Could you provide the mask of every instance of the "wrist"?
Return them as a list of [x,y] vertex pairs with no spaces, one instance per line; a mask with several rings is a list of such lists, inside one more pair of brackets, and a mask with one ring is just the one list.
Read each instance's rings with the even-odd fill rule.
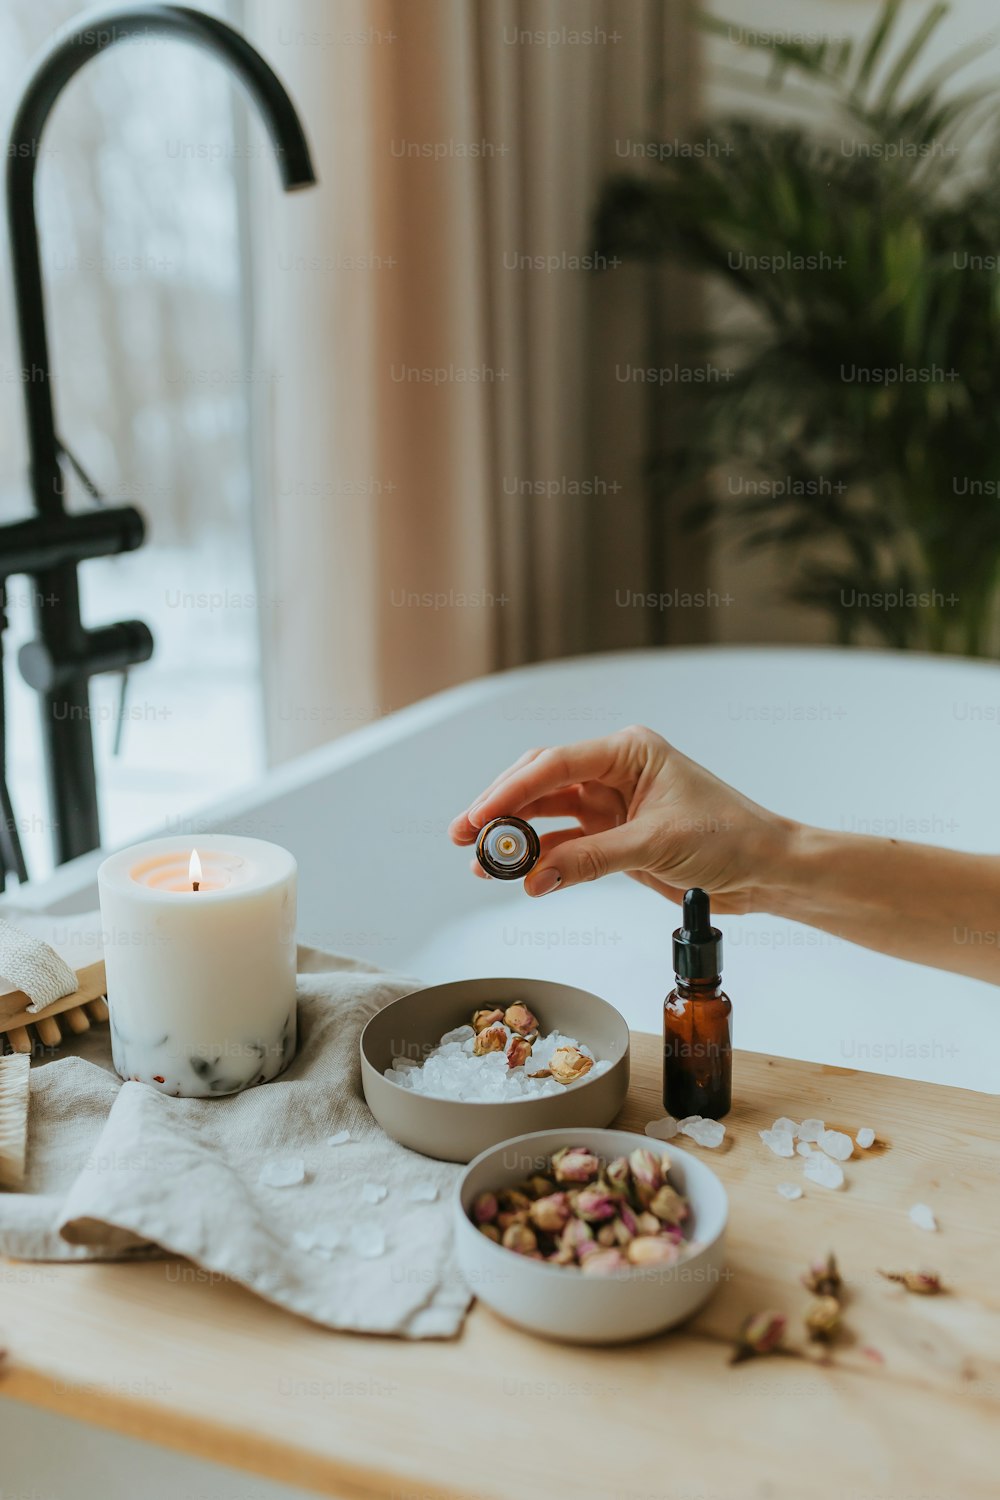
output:
[[814,836],[819,831],[794,820],[776,815],[764,843],[758,867],[758,877],[754,891],[754,909],[774,915],[792,915],[790,908],[808,885],[808,873]]

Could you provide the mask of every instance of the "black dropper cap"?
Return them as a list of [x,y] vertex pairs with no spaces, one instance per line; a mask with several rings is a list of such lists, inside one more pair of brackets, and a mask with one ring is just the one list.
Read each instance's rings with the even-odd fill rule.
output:
[[710,902],[708,893],[700,888],[691,888],[684,895],[682,907],[682,926],[673,932],[673,965],[676,976],[681,980],[718,978],[722,974],[722,932],[711,925]]

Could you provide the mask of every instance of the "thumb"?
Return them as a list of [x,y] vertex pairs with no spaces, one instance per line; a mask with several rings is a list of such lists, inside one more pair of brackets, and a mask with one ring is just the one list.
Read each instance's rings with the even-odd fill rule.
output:
[[541,896],[559,888],[596,880],[614,872],[631,871],[642,867],[643,861],[640,835],[633,824],[624,824],[595,835],[573,837],[547,853],[525,879],[524,888],[528,896]]

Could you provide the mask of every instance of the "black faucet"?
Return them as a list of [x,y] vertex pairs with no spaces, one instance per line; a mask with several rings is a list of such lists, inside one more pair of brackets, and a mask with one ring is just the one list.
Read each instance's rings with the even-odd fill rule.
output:
[[[151,632],[141,621],[126,621],[90,630],[81,622],[77,567],[85,559],[131,551],[142,544],[146,525],[136,507],[102,507],[68,515],[63,504],[63,461],[68,461],[96,499],[97,493],[58,435],[54,417],[34,195],[39,140],[53,105],[66,84],[87,61],[122,39],[156,33],[188,40],[216,55],[233,70],[262,114],[272,140],[285,191],[316,182],[306,137],[292,102],[275,73],[243,36],[219,19],[183,5],[152,4],[85,14],[57,39],[41,57],[21,97],[10,132],[6,176],[7,206],[35,515],[0,527],[0,633],[4,627],[4,590],[9,576],[22,573],[33,579],[32,604],[37,638],[23,646],[18,659],[23,677],[41,696],[53,845],[59,863],[99,846],[100,832],[88,685],[90,677],[147,660],[154,650]],[[0,757],[0,890],[7,872],[27,878]],[[0,754],[2,758],[4,719],[2,685],[0,681]]]

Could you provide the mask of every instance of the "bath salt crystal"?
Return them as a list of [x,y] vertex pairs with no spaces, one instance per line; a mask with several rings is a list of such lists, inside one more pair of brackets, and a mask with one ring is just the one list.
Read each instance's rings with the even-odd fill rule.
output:
[[258,1184],[276,1188],[284,1188],[303,1183],[305,1176],[305,1167],[301,1158],[293,1157],[273,1159],[262,1166],[258,1178]]
[[798,1123],[787,1117],[781,1117],[773,1122],[772,1131],[786,1131],[791,1134],[793,1138],[797,1136],[799,1129]]
[[857,1133],[855,1138],[857,1145],[863,1149],[868,1149],[874,1144],[875,1138],[875,1130],[869,1127],[862,1127]]
[[826,1127],[824,1120],[811,1118],[803,1120],[798,1130],[798,1136],[800,1140],[813,1143],[818,1142]]
[[853,1155],[853,1143],[851,1139],[846,1133],[834,1130],[823,1130],[818,1142],[821,1149],[830,1157],[839,1161],[846,1161]]
[[812,1146],[806,1142],[800,1140],[796,1144],[795,1150],[799,1156],[807,1157],[812,1154]]
[[326,1138],[326,1144],[332,1147],[336,1147],[350,1142],[352,1138],[349,1130],[342,1130]]
[[[574,1047],[585,1056],[593,1057],[591,1050],[582,1042],[558,1032],[539,1037],[533,1044],[532,1052],[525,1065],[511,1069],[504,1054],[512,1032],[497,1022],[496,1028],[505,1037],[505,1048],[478,1056],[474,1053],[475,1033],[471,1026],[461,1026],[447,1033],[419,1064],[410,1059],[396,1058],[383,1075],[399,1086],[429,1096],[465,1102],[501,1102],[512,1099],[544,1097],[562,1093],[576,1084],[564,1085],[551,1076],[535,1078],[532,1074],[547,1072],[553,1053],[560,1047]],[[612,1065],[610,1059],[595,1060],[591,1068],[577,1083],[601,1077]]]
[[293,1237],[293,1241],[298,1248],[306,1252],[310,1252],[314,1250],[318,1243],[316,1237],[312,1232],[306,1231],[296,1231]]
[[377,1258],[385,1253],[386,1243],[384,1232],[375,1225],[360,1224],[352,1227],[350,1235],[350,1248],[359,1256],[366,1258]]
[[909,1216],[914,1225],[923,1230],[932,1232],[938,1229],[936,1218],[932,1210],[928,1205],[921,1203],[916,1203],[909,1209]]
[[678,1122],[678,1132],[693,1140],[698,1145],[713,1149],[721,1145],[726,1133],[726,1127],[722,1122],[702,1117],[694,1114]]
[[371,1204],[376,1204],[383,1201],[387,1195],[387,1187],[382,1184],[367,1182],[363,1184],[361,1192],[362,1201]]
[[438,1186],[431,1182],[416,1182],[410,1187],[407,1196],[409,1202],[432,1202],[438,1198]]
[[783,1182],[778,1184],[777,1189],[777,1193],[783,1198],[789,1201],[794,1201],[802,1198],[803,1194],[802,1188],[796,1184],[788,1182]]
[[770,1130],[763,1130],[758,1132],[761,1140],[775,1155],[788,1158],[794,1156],[794,1143],[792,1134],[788,1130],[775,1128]]
[[804,1175],[810,1181],[830,1189],[839,1189],[844,1183],[844,1172],[835,1160],[820,1152],[813,1152],[806,1160],[804,1166]]
[[645,1127],[645,1134],[652,1138],[664,1141],[672,1139],[679,1131],[679,1122],[673,1117],[668,1115],[660,1119],[648,1122]]

